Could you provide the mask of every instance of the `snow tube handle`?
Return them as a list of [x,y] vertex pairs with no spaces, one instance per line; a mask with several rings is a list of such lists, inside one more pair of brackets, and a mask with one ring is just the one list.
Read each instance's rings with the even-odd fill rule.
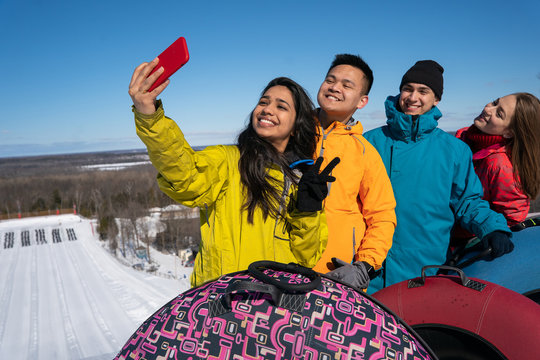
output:
[[228,309],[232,309],[232,297],[233,293],[242,290],[257,292],[268,294],[272,297],[272,300],[275,305],[279,306],[281,298],[282,293],[275,287],[271,285],[267,284],[260,284],[249,282],[237,282],[233,284],[233,288],[229,292],[224,295],[224,301],[225,305]]
[[[208,305],[208,315],[211,317],[220,316],[233,310],[232,302],[234,294],[238,294],[237,301],[249,301],[245,296],[251,293],[260,294],[267,294],[271,296],[272,301],[275,306],[287,309],[299,313],[304,309],[307,297],[303,294],[290,294],[282,293],[279,289],[272,285],[247,281],[235,281],[225,294],[213,300],[209,300]],[[240,295],[239,292],[247,292],[248,294]]]
[[489,246],[478,254],[454,266],[457,268],[462,269],[481,259],[485,258],[489,255],[490,255],[492,251],[492,247],[490,246]]
[[[232,304],[234,293],[243,292],[265,294],[270,295],[274,305],[299,313],[304,309],[307,297],[306,294],[320,285],[321,281],[320,274],[310,269],[294,263],[286,264],[270,261],[258,261],[249,265],[248,272],[256,279],[263,283],[257,283],[249,281],[237,281],[233,283],[226,293],[220,297],[209,302],[209,317],[219,316],[232,310]],[[306,283],[292,284],[280,281],[264,273],[266,269],[286,272],[301,275],[311,281]]]
[[486,286],[486,284],[481,283],[467,277],[462,269],[455,267],[444,265],[428,265],[422,267],[421,273],[421,277],[419,278],[409,280],[408,284],[408,288],[413,288],[417,287],[424,286],[426,277],[425,271],[431,268],[435,268],[457,272],[461,281],[462,286],[473,289],[478,291],[482,291]]
[[[490,246],[484,249],[482,248],[482,244],[479,242],[474,245],[469,247],[464,247],[457,250],[452,255],[445,265],[447,265],[461,269],[466,267],[477,261],[487,257],[492,253],[492,247]],[[464,261],[460,262],[465,256],[475,252],[479,253]]]
[[[321,278],[319,274],[313,270],[294,263],[287,264],[271,261],[263,261],[265,260],[251,263],[248,268],[248,272],[255,278],[267,284],[270,284],[283,291],[289,293],[306,293],[317,288],[321,282]],[[301,275],[309,279],[310,281],[306,283],[296,284],[292,284],[284,282],[265,274],[263,270],[268,269],[287,272]]]

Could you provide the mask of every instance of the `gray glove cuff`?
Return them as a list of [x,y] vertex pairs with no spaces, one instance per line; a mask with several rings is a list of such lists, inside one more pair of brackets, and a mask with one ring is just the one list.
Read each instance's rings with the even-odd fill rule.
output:
[[344,283],[356,288],[362,288],[364,289],[368,287],[370,279],[368,272],[364,263],[360,261],[358,261],[352,264],[347,264],[340,267],[328,273],[327,276],[334,279],[338,280]]
[[353,263],[357,270],[358,282],[359,282],[361,286],[358,286],[362,288],[367,288],[369,284],[370,280],[370,275],[369,277],[368,270],[364,262],[358,261]]

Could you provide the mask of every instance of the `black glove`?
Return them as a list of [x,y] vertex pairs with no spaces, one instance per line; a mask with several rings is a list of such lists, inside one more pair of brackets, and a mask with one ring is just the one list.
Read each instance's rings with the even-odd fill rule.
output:
[[364,289],[368,287],[370,280],[367,267],[369,264],[361,261],[357,261],[352,264],[346,262],[334,257],[332,261],[336,269],[327,273],[326,275],[331,278],[339,280],[352,286],[352,287]]
[[514,249],[514,245],[510,239],[510,235],[508,233],[501,231],[495,231],[488,234],[482,239],[482,243],[485,249],[491,246],[492,250],[491,254],[492,258],[496,258],[510,252]]
[[319,170],[323,160],[320,156],[315,163],[303,174],[298,184],[298,188],[296,208],[300,211],[305,212],[314,212],[322,209],[322,202],[328,194],[327,182],[331,182],[335,181],[335,177],[329,175],[333,169],[340,161],[339,157],[335,157],[319,174]]

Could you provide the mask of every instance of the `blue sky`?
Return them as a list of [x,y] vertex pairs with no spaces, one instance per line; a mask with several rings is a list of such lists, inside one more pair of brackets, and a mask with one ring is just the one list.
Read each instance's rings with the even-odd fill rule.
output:
[[127,89],[134,68],[142,62],[151,60],[179,36],[186,37],[191,58],[189,62],[171,78],[171,83],[162,95],[166,114],[176,120],[192,145],[232,143],[244,125],[262,90],[268,81],[277,76],[289,76],[306,88],[315,102],[318,89],[335,53],[352,53],[361,55],[373,69],[375,78],[368,105],[354,115],[367,130],[385,124],[383,101],[389,95],[396,95],[402,74],[419,59],[434,59],[444,66],[444,93],[439,106],[444,116],[439,123],[444,130],[454,130],[470,124],[488,101],[512,92],[526,91],[540,97],[540,29],[538,22],[540,4],[537,0],[517,1],[313,1],[124,1],[0,0],[0,66],[3,85],[0,89],[0,157],[24,156],[143,148],[142,142],[136,137]]

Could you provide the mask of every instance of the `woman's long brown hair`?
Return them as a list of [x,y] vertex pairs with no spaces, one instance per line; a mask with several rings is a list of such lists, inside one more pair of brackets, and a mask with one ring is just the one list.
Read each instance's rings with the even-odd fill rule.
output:
[[540,190],[540,99],[529,93],[515,93],[516,99],[516,105],[514,114],[509,126],[513,136],[509,144],[511,149],[511,158],[515,176],[518,175],[522,189],[530,199],[535,200],[539,194]]
[[246,198],[243,207],[248,211],[248,221],[253,223],[253,215],[257,207],[262,210],[264,219],[268,216],[277,217],[283,184],[280,179],[276,179],[269,175],[268,168],[273,164],[281,168],[286,176],[293,181],[297,181],[296,176],[290,168],[287,153],[292,154],[301,159],[311,159],[315,151],[317,141],[316,124],[313,109],[313,104],[306,91],[299,84],[288,78],[281,77],[271,80],[262,92],[263,95],[270,88],[274,86],[285,86],[291,91],[294,101],[296,117],[292,133],[286,148],[285,153],[280,153],[272,144],[258,136],[253,127],[250,114],[248,126],[239,135],[237,145],[240,151],[239,169],[242,183],[246,190]]

